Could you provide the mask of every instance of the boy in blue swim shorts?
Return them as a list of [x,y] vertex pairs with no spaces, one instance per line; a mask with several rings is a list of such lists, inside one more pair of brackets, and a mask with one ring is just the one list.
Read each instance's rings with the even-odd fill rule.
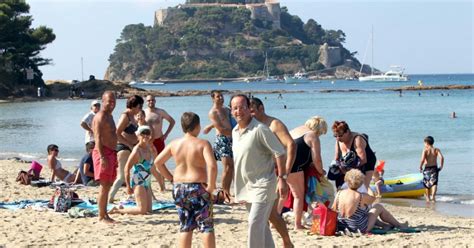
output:
[[[215,239],[212,208],[212,193],[216,187],[217,167],[217,163],[214,156],[211,144],[206,140],[197,138],[201,129],[199,116],[191,112],[185,112],[181,118],[181,125],[184,133],[183,137],[172,141],[158,156],[154,162],[155,165],[165,178],[173,182],[173,196],[178,212],[180,223],[180,231],[178,247],[191,247],[193,230],[197,228],[203,235],[203,247],[215,247]],[[176,167],[173,176],[164,164],[171,157],[175,159]]]

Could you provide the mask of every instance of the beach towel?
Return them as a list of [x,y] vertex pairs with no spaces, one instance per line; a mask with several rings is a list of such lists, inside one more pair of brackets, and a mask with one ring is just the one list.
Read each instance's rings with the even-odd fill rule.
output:
[[49,201],[47,200],[20,200],[22,201],[8,202],[0,202],[0,209],[7,209],[14,210],[30,208],[47,208],[47,206]]
[[[89,213],[93,213],[96,217],[98,213],[98,205],[94,203],[87,199],[86,199],[81,203],[70,209],[75,209],[71,212],[70,217],[74,218],[83,217],[80,215],[89,215]],[[152,212],[164,209],[175,208],[175,204],[173,202],[169,201],[153,201],[152,206]],[[119,204],[125,208],[129,208],[136,207],[136,203],[132,200],[128,200],[124,202],[122,202]],[[112,208],[117,206],[114,204],[108,204],[107,207],[107,211],[111,210]],[[86,211],[83,211],[85,210],[89,210],[85,213]],[[78,210],[80,209],[84,209],[84,210]],[[83,213],[81,211],[85,212]],[[69,215],[69,210],[68,213]]]
[[[326,177],[318,175],[317,171],[313,166],[309,166],[304,170],[305,180],[305,199],[303,209],[303,211],[307,211],[308,205],[313,202],[317,202],[324,203],[328,200],[331,204],[334,199],[334,194],[335,190],[333,185],[328,181]],[[291,209],[293,208],[293,194],[289,190],[287,199],[284,204],[284,207]]]
[[421,232],[421,231],[415,228],[409,227],[407,228],[401,228],[403,229],[396,228],[389,230],[385,230],[377,228],[373,228],[370,232],[370,233],[378,235],[392,234],[395,233],[417,233]]

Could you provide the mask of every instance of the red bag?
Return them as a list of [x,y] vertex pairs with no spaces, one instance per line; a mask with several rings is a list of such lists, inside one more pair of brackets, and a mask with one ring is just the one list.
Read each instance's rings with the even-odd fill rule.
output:
[[325,236],[334,236],[336,231],[337,223],[337,212],[333,211],[332,209],[328,208],[329,203],[328,201],[324,204],[318,203],[317,207],[313,211],[312,216],[313,214],[313,220],[310,232],[314,234],[317,234]]

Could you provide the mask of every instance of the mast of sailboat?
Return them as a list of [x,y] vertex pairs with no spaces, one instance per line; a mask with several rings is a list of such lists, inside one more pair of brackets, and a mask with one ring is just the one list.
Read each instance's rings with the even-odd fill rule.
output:
[[371,45],[372,49],[371,54],[372,58],[370,59],[372,59],[371,68],[371,75],[373,75],[374,58],[374,29],[372,24],[371,37]]
[[264,75],[266,72],[266,78],[269,78],[269,72],[268,63],[267,52],[265,52],[265,58],[264,71]]

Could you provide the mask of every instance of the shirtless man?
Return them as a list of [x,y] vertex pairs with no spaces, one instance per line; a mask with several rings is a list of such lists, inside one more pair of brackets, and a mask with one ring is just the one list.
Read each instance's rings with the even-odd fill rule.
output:
[[[274,117],[267,115],[265,111],[263,103],[260,99],[256,98],[251,98],[250,103],[250,109],[252,116],[258,120],[269,127],[272,132],[276,135],[280,142],[285,148],[287,152],[287,158],[285,163],[285,167],[287,172],[291,171],[296,155],[296,145],[294,141],[290,135],[288,130],[284,123],[278,119]],[[287,227],[285,222],[278,212],[278,199],[277,199],[271,211],[269,219],[282,238],[284,243],[284,247],[293,247],[288,231]]]
[[96,115],[93,120],[92,127],[96,144],[92,154],[94,166],[94,176],[96,181],[99,181],[100,185],[98,199],[98,203],[99,221],[107,223],[116,223],[107,213],[107,209],[108,195],[111,187],[116,178],[118,165],[115,147],[117,143],[116,128],[112,113],[116,104],[115,94],[111,91],[105,91],[102,96],[102,108]]
[[[183,137],[172,141],[155,160],[154,164],[162,173],[164,177],[174,183],[173,190],[173,196],[177,208],[181,226],[178,247],[191,247],[192,243],[192,232],[196,227],[204,234],[203,243],[203,247],[215,247],[215,240],[212,209],[212,193],[216,187],[217,167],[217,163],[214,157],[211,145],[208,141],[197,138],[201,129],[199,116],[191,112],[185,112],[181,118],[181,125],[184,133]],[[164,164],[171,157],[175,158],[176,168],[173,176]]]
[[[175,121],[164,109],[156,108],[156,98],[152,95],[148,95],[146,98],[147,105],[148,107],[145,111],[146,121],[152,129],[153,143],[159,155],[165,147],[165,141],[173,128],[175,124]],[[161,192],[165,190],[165,184],[163,178],[156,169],[153,167],[151,172],[157,180],[159,184]],[[162,131],[163,125],[163,119],[165,119],[169,124],[167,129],[164,135]]]
[[215,159],[222,161],[223,166],[222,181],[222,186],[226,197],[230,202],[230,188],[234,173],[234,164],[232,150],[232,129],[230,109],[224,106],[224,98],[221,92],[214,89],[211,93],[211,97],[213,101],[213,105],[208,114],[211,124],[204,129],[203,133],[207,134],[213,127],[216,128],[216,136],[215,143],[213,147]]

